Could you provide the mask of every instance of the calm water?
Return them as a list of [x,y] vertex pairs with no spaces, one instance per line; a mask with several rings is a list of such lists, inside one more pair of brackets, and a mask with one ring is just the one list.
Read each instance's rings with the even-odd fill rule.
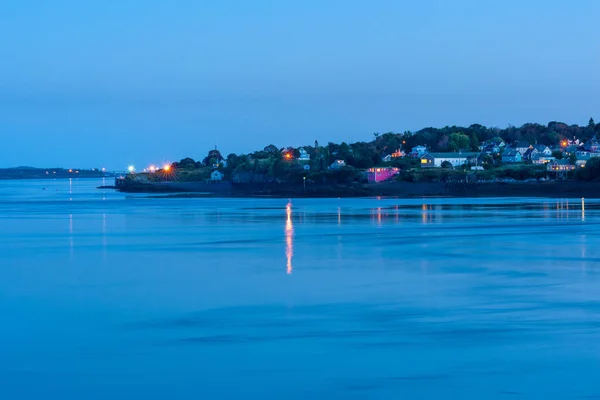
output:
[[597,376],[600,365],[600,202],[580,199],[312,199],[288,201],[284,199],[150,199],[97,190],[100,180],[78,181],[0,181],[0,399],[238,399],[242,398],[303,399],[503,399],[507,398],[552,399],[600,398]]

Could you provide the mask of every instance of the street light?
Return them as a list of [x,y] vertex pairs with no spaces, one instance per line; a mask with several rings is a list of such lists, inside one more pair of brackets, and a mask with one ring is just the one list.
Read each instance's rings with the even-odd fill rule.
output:
[[128,168],[129,173],[134,173],[135,171],[135,167],[133,165],[129,165]]

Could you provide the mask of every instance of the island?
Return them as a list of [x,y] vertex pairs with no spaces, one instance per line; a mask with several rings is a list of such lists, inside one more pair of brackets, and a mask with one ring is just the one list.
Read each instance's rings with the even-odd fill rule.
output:
[[180,196],[260,196],[283,197],[341,197],[374,196],[418,197],[429,196],[497,196],[600,197],[600,126],[591,118],[587,126],[571,125],[554,121],[545,125],[530,123],[518,127],[510,126],[504,129],[475,124],[465,127],[426,128],[416,131],[377,133],[367,142],[314,144],[297,147],[278,147],[272,144],[248,154],[230,154],[224,157],[216,147],[199,160],[189,157],[157,169],[153,168],[141,173],[131,172],[116,179],[115,186],[119,191]]
[[0,179],[46,179],[69,178],[91,178],[114,177],[116,174],[100,169],[93,168],[91,169],[77,169],[53,168],[38,168],[22,166],[24,167],[6,168],[0,168]]

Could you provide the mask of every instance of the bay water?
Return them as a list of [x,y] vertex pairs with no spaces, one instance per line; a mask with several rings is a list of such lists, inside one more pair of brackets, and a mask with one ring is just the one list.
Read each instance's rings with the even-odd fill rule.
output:
[[352,199],[154,198],[144,195],[132,196],[95,188],[110,181],[74,180],[0,181],[0,399],[401,399],[503,399],[507,398],[552,399],[600,398],[597,373],[600,368],[600,201],[590,199],[491,198],[469,199],[415,199],[371,198]]

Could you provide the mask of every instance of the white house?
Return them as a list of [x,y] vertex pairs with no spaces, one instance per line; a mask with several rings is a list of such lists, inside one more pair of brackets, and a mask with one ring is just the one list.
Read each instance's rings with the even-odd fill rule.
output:
[[214,170],[211,174],[211,181],[220,181],[222,180],[224,176],[220,171],[216,170]]
[[552,151],[548,146],[539,144],[541,145],[535,145],[534,148],[537,149],[538,152],[541,153],[546,156],[550,156],[552,155]]
[[421,158],[421,167],[426,168],[441,167],[444,162],[449,162],[453,167],[460,166],[472,161],[476,160],[479,155],[478,153],[466,152],[464,153],[428,153],[424,154]]
[[418,145],[420,146],[413,147],[411,151],[411,155],[414,157],[421,157],[427,152],[427,148],[424,146]]
[[300,148],[299,151],[300,155],[298,159],[300,161],[310,161],[310,156],[307,151],[303,148]]

